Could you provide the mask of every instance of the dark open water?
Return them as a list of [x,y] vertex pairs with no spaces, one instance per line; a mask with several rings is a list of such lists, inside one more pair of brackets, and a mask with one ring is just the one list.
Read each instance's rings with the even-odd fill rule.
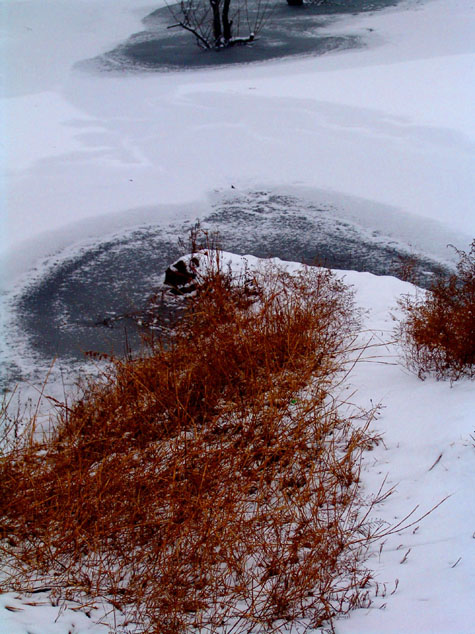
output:
[[[49,271],[26,287],[16,299],[14,306],[15,319],[32,352],[40,358],[82,360],[86,351],[122,354],[126,346],[138,348],[141,342],[142,324],[150,319],[149,298],[155,293],[161,294],[164,273],[168,265],[189,249],[178,242],[188,238],[190,223],[170,226],[145,226],[101,241],[59,261]],[[331,268],[348,269],[401,276],[409,257],[414,256],[414,272],[421,287],[429,284],[434,275],[447,271],[436,258],[413,253],[409,246],[338,216],[327,206],[309,202],[296,196],[264,191],[255,191],[237,195],[233,193],[216,201],[210,213],[200,220],[202,227],[219,234],[220,245],[224,250],[261,257],[276,257],[291,261],[318,262]],[[170,307],[168,303],[158,310],[165,317]]]
[[[309,3],[299,7],[288,6],[286,0],[233,0],[234,16],[234,36],[247,37],[254,28],[257,12],[266,16],[261,29],[257,34],[254,42],[244,45],[238,45],[222,50],[207,50],[199,48],[193,35],[180,28],[167,28],[177,23],[167,6],[154,11],[143,20],[144,30],[134,34],[114,49],[94,59],[83,62],[77,66],[87,69],[93,68],[120,72],[138,70],[187,70],[273,60],[296,55],[321,55],[332,51],[365,46],[365,39],[360,35],[330,36],[323,30],[339,17],[378,10],[397,5],[400,0],[325,0],[323,4]],[[178,5],[171,5],[172,11],[179,15]]]

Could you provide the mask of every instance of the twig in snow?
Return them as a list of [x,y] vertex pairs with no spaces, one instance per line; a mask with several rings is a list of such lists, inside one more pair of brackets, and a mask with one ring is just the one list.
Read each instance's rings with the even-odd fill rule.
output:
[[443,451],[438,457],[431,467],[430,467],[428,471],[430,472],[439,462],[441,459],[443,455]]
[[400,562],[400,564],[402,564],[406,563],[407,559],[408,556],[412,549],[410,547],[407,552],[405,554],[403,558]]

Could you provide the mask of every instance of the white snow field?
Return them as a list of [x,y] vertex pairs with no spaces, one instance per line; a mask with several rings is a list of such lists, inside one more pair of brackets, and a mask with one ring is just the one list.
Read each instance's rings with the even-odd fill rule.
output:
[[[475,93],[475,0],[409,0],[385,11],[338,18],[324,32],[364,35],[367,47],[328,54],[214,69],[160,73],[89,73],[72,68],[76,62],[104,53],[141,28],[140,20],[163,3],[139,0],[0,0],[2,77],[1,179],[0,253],[3,290],[12,291],[44,257],[86,240],[145,223],[164,223],[198,216],[215,189],[289,188],[325,192],[326,200],[358,197],[362,216],[366,201],[392,207],[391,219],[376,218],[380,227],[390,220],[392,236],[411,227],[406,218],[427,219],[428,235],[414,236],[414,242],[430,242],[430,226],[458,236],[460,246],[467,246],[475,233],[474,193]],[[355,404],[364,407],[380,402],[383,410],[373,426],[383,434],[384,443],[367,455],[364,478],[370,496],[383,481],[397,489],[377,510],[378,518],[394,525],[417,505],[416,518],[450,495],[438,509],[411,528],[388,538],[380,553],[378,544],[369,563],[381,588],[370,609],[360,609],[336,623],[336,634],[475,634],[475,508],[473,492],[475,477],[475,393],[473,382],[421,381],[402,366],[396,345],[377,348],[376,357],[357,364],[346,386]],[[0,634],[104,634],[114,627],[95,623],[108,609],[98,604],[90,619],[81,609],[51,607],[46,596],[22,597],[10,592],[0,595]],[[346,271],[346,280],[357,288],[357,302],[368,311],[364,326],[377,341],[390,341],[397,297],[413,288],[394,278]]]

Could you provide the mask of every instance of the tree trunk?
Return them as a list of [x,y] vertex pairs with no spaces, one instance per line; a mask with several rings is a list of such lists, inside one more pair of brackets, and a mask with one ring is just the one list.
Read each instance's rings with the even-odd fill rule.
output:
[[215,46],[219,46],[221,44],[222,38],[221,18],[220,13],[220,0],[210,0],[210,4],[212,9],[213,15],[213,34]]
[[223,31],[223,37],[226,44],[231,40],[232,34],[232,19],[230,22],[229,16],[229,12],[230,8],[231,0],[224,0],[222,15]]

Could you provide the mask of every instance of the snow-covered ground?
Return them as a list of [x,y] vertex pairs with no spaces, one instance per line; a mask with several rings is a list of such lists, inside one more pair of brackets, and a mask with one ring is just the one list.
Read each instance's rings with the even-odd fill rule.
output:
[[[366,311],[361,339],[371,344],[344,385],[339,388],[339,398],[358,408],[369,409],[380,403],[382,408],[372,428],[382,433],[383,442],[366,455],[362,476],[367,497],[376,493],[384,482],[384,490],[395,489],[388,499],[374,508],[370,520],[394,527],[416,508],[414,514],[403,524],[414,524],[409,528],[398,532],[375,544],[368,565],[373,571],[378,590],[374,589],[372,607],[353,611],[349,617],[336,622],[336,634],[399,634],[417,631],[421,634],[473,634],[473,598],[475,591],[475,509],[473,503],[473,485],[475,474],[474,417],[475,393],[471,381],[461,381],[453,385],[431,379],[422,382],[401,365],[397,343],[382,345],[392,339],[393,315],[398,315],[394,300],[402,294],[416,292],[412,286],[395,278],[348,271],[338,273],[349,284],[355,287],[357,305]],[[95,601],[82,608],[74,603],[52,608],[45,593],[26,596],[7,593],[0,596],[0,632],[8,634],[107,634],[121,619],[110,606]],[[443,504],[422,520],[417,520],[447,497]]]
[[[325,55],[192,72],[91,74],[74,68],[75,63],[108,51],[140,27],[140,20],[162,3],[136,0],[0,0],[3,95],[0,101],[3,122],[0,239],[2,291],[6,298],[43,258],[85,241],[138,225],[190,220],[207,208],[215,190],[291,189],[311,198],[314,192],[324,192],[326,201],[359,200],[355,213],[368,228],[371,220],[395,238],[412,226],[420,228],[426,218],[428,234],[458,236],[458,245],[467,246],[475,232],[474,194],[475,0],[411,0],[381,12],[341,18],[325,29],[329,34],[353,33],[366,38],[366,48]],[[358,405],[384,404],[377,426],[386,442],[368,455],[366,477],[369,492],[388,474],[388,485],[397,484],[397,490],[378,510],[381,519],[394,523],[419,503],[421,514],[450,493],[451,497],[417,527],[388,539],[381,553],[372,559],[378,582],[387,584],[387,596],[376,598],[372,610],[359,610],[336,625],[338,634],[398,634],[417,631],[427,634],[467,634],[475,632],[472,602],[475,595],[475,511],[473,501],[475,450],[469,435],[475,430],[475,398],[473,383],[420,382],[397,362],[397,350],[391,346],[378,351],[380,358],[357,365],[350,379]],[[0,605],[21,608],[19,612],[0,608],[0,633],[60,634],[109,631],[80,612],[65,610],[57,620],[58,608],[25,605],[29,600],[1,594]],[[366,327],[389,339],[396,297],[409,287],[393,278],[347,272],[347,280],[358,288],[358,301],[369,310]],[[414,242],[428,245],[427,235],[413,235]],[[388,217],[376,211],[390,207]]]

